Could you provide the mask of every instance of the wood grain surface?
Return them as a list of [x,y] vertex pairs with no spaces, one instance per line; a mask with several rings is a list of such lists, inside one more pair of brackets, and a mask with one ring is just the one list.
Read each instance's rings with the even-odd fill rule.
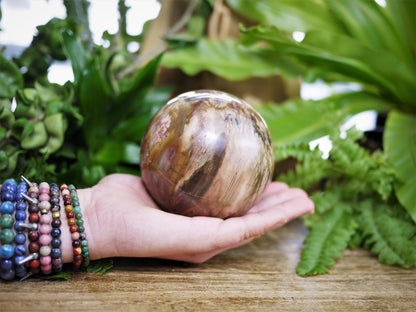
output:
[[115,266],[103,276],[91,273],[81,272],[75,273],[70,281],[46,281],[35,277],[22,282],[0,282],[0,311],[258,311],[416,311],[416,269],[408,270],[381,264],[367,250],[345,250],[343,259],[338,261],[330,274],[311,277],[298,277],[295,272],[306,231],[299,221],[293,221],[285,226],[267,234],[248,245],[220,254],[204,264],[197,265],[156,259],[135,259],[131,258],[115,259]]

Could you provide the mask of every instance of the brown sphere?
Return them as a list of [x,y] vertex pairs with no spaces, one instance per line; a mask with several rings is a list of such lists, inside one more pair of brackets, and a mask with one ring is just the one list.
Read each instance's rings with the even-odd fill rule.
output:
[[270,133],[263,119],[249,104],[227,93],[210,90],[201,90],[184,93],[171,100],[157,112],[148,126],[141,145],[141,169],[143,181],[148,191],[157,204],[166,211],[187,216],[208,216],[224,218],[241,215],[251,208],[262,193],[272,177],[274,165],[274,153]]

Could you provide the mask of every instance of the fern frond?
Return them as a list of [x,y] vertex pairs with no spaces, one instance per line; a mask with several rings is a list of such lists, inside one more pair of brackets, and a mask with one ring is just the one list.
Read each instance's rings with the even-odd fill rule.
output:
[[357,228],[358,224],[355,219],[347,204],[340,204],[334,209],[332,209],[323,215],[319,222],[314,225],[305,241],[305,247],[302,252],[301,259],[297,268],[297,272],[300,276],[321,274],[325,273],[329,273],[329,268],[334,266],[335,258],[342,258],[342,251],[346,248],[351,237]]
[[[364,242],[364,247],[379,255],[378,256],[379,261],[389,265],[397,265],[408,268],[412,266],[416,266],[416,224],[411,221],[407,216],[403,217],[396,213],[391,213],[392,209],[388,205],[378,204],[371,205],[369,200],[368,205],[362,212],[361,217],[360,227],[365,237]],[[394,211],[401,208],[402,207],[395,207]]]
[[352,129],[348,131],[346,139],[339,136],[331,137],[333,144],[328,165],[333,171],[333,174],[348,178],[357,179],[366,183],[380,195],[386,201],[392,193],[395,178],[394,171],[390,164],[388,163],[384,154],[380,153],[371,154],[359,145],[356,141],[359,137],[359,131]]

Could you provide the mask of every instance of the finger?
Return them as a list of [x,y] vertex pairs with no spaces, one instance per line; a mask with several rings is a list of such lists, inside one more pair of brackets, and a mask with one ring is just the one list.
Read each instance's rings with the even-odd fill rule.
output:
[[263,193],[262,196],[266,196],[269,194],[274,194],[288,189],[289,187],[286,183],[280,182],[272,182],[268,184]]
[[279,203],[278,205],[263,209],[257,212],[247,214],[239,218],[232,218],[224,221],[220,226],[216,243],[219,248],[227,246],[232,246],[240,242],[260,236],[267,232],[283,225],[290,221],[308,213],[312,213],[314,209],[313,201],[304,196],[291,198],[286,201]]

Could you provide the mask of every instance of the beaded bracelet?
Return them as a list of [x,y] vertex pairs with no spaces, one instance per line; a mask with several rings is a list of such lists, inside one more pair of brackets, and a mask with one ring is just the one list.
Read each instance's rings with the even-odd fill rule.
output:
[[0,248],[0,256],[1,260],[0,269],[0,277],[5,280],[12,280],[15,276],[15,272],[13,263],[14,249],[12,243],[14,239],[14,233],[12,229],[14,223],[14,219],[12,215],[15,209],[14,203],[17,184],[14,179],[7,179],[3,183],[1,191],[1,207],[0,226],[2,230],[0,234],[0,240],[2,244]]
[[81,209],[78,196],[76,189],[74,185],[70,184],[68,187],[70,191],[71,198],[73,206],[73,210],[75,215],[76,220],[76,224],[78,228],[78,231],[80,235],[80,244],[83,261],[82,262],[82,266],[85,267],[89,265],[90,259],[89,252],[88,243],[83,222]]
[[28,248],[30,253],[26,258],[21,261],[21,263],[29,262],[29,265],[31,274],[39,273],[40,269],[39,252],[40,246],[39,239],[40,235],[39,231],[39,209],[38,204],[39,188],[37,184],[31,182],[22,176],[22,179],[27,185],[29,187],[27,196],[24,196],[27,201],[29,205],[28,209],[29,215],[29,223],[27,227],[29,229],[28,236],[29,244]]
[[39,184],[39,208],[41,215],[39,221],[40,226],[39,227],[40,236],[39,239],[40,247],[39,251],[40,257],[40,268],[43,274],[49,274],[52,272],[51,255],[51,249],[50,244],[52,239],[51,236],[51,222],[52,218],[49,214],[50,206],[51,208],[49,192],[50,194],[49,183],[43,182]]
[[82,261],[82,251],[80,245],[80,234],[78,231],[78,227],[76,224],[75,214],[73,208],[71,197],[67,184],[61,184],[60,187],[61,192],[65,207],[66,217],[67,215],[67,221],[71,235],[72,240],[73,252],[73,268],[76,270],[80,268]]
[[[15,241],[15,272],[16,276],[22,278],[27,274],[27,270],[25,264],[20,264],[23,260],[27,253],[26,240],[26,236],[24,232],[24,228],[19,228],[19,230],[16,230]],[[15,218],[16,222],[25,222],[27,217],[26,208],[27,210],[27,204],[25,198],[27,195],[28,187],[25,182],[22,182],[17,185],[16,195],[15,200],[16,200],[15,207]]]
[[51,205],[52,217],[51,228],[52,226],[51,233],[52,238],[51,245],[52,249],[51,252],[52,264],[52,268],[53,272],[60,272],[63,267],[62,256],[62,252],[60,248],[61,244],[61,240],[60,238],[61,232],[60,228],[61,224],[60,216],[61,217],[59,201],[60,194],[58,185],[55,183],[50,183],[50,201]]

